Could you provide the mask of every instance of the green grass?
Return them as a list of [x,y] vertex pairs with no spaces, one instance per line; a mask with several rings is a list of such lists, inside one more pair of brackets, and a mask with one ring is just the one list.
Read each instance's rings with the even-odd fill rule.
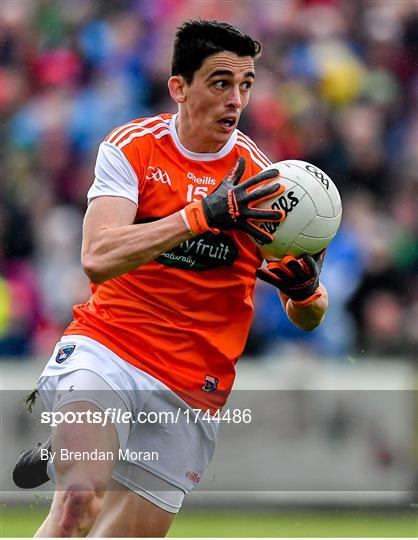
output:
[[190,512],[183,516],[179,515],[178,522],[173,524],[170,536],[192,536],[203,537],[207,536],[222,537],[353,537],[417,537],[418,529],[417,514],[368,513],[346,512],[337,511],[331,512],[314,511],[306,512],[273,512],[250,512],[226,511],[224,512]]
[[[305,511],[301,512],[267,511],[195,511],[187,510],[178,515],[172,527],[169,536],[174,537],[328,537],[416,537],[418,533],[418,514],[411,511],[403,512],[385,512]],[[35,507],[5,507],[0,509],[0,537],[31,537],[47,513],[45,507],[33,506]]]

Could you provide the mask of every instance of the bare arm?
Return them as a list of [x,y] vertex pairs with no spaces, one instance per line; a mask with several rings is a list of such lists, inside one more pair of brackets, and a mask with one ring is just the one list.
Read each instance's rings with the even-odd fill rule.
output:
[[279,295],[284,309],[290,321],[298,327],[305,331],[311,331],[321,324],[328,307],[328,295],[325,287],[321,283],[318,288],[318,292],[321,292],[321,297],[316,300],[311,304],[305,307],[302,307],[294,304],[293,301],[284,294],[279,291]]
[[98,284],[132,270],[154,259],[164,252],[178,245],[192,236],[178,212],[154,222],[143,224],[133,224],[137,209],[136,205],[127,198],[103,196],[95,199],[90,203],[84,219],[81,261],[84,271],[92,282]]

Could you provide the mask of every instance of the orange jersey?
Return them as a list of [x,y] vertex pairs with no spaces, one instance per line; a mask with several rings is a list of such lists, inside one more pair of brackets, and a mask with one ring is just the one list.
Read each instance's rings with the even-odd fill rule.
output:
[[[224,405],[235,379],[235,364],[244,348],[253,316],[253,296],[256,270],[262,262],[257,245],[242,231],[229,231],[216,234],[209,232],[191,239],[134,270],[98,285],[91,284],[92,295],[88,303],[73,307],[75,319],[64,334],[85,335],[102,343],[122,358],[158,379],[193,406],[215,410]],[[178,211],[191,203],[213,192],[241,155],[247,159],[243,180],[256,174],[271,162],[249,138],[237,130],[231,136],[227,144],[217,154],[195,154],[182,147],[175,129],[175,117],[169,113],[150,118],[136,120],[114,130],[102,143],[96,168],[96,181],[89,193],[90,198],[102,195],[125,196],[138,202],[135,224],[162,218]]]

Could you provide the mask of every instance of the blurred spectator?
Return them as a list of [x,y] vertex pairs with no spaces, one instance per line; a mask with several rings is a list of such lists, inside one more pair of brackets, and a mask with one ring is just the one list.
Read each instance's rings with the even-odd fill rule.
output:
[[264,49],[257,65],[257,82],[241,126],[274,161],[291,158],[308,160],[323,168],[335,181],[343,196],[344,220],[340,231],[328,250],[322,277],[330,293],[330,309],[323,326],[308,335],[291,326],[280,308],[276,291],[263,283],[257,284],[255,301],[256,315],[247,350],[254,353],[290,350],[310,350],[322,358],[345,358],[352,353],[415,357],[418,334],[418,16],[416,0],[365,0],[361,3],[342,0],[294,0],[241,2],[172,0],[105,2],[97,0],[3,0],[1,13],[0,70],[3,151],[0,157],[4,181],[1,188],[0,356],[45,355],[71,318],[71,305],[88,299],[88,284],[81,272],[79,260],[82,218],[98,145],[114,126],[136,117],[175,109],[166,89],[173,33],[183,19],[198,17],[224,19],[262,40]]

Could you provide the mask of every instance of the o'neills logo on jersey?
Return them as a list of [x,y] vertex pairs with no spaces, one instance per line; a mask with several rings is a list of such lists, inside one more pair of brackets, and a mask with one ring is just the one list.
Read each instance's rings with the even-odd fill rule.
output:
[[232,239],[224,233],[215,234],[208,232],[184,242],[177,247],[163,253],[156,261],[165,265],[188,270],[193,270],[197,271],[208,270],[227,265],[231,266],[238,257],[238,250]]
[[196,484],[200,481],[201,477],[197,472],[191,471],[188,470],[186,473],[186,477]]
[[167,184],[171,186],[171,181],[169,176],[167,172],[157,167],[157,168],[150,166],[147,171],[146,180],[151,181],[159,182],[163,184]]
[[200,177],[191,172],[187,172],[187,179],[192,181],[193,183],[201,185],[216,185],[216,180],[213,178],[209,176],[202,176]]

